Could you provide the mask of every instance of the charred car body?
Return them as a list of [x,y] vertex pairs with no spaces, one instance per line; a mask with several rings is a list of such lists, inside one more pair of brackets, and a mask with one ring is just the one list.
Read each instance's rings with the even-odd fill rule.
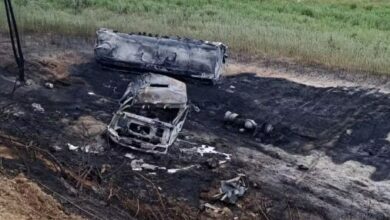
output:
[[118,144],[136,150],[153,153],[166,153],[169,147],[175,140],[182,128],[188,113],[188,104],[186,88],[185,84],[169,77],[155,74],[146,74],[139,77],[139,79],[129,84],[128,88],[121,100],[121,105],[108,127],[108,134],[111,139]]
[[102,28],[97,31],[97,39],[95,47],[95,57],[98,62],[106,66],[132,71],[140,71],[158,73],[166,75],[173,75],[179,77],[188,77],[214,81],[218,80],[223,70],[223,65],[227,56],[227,48],[223,43],[203,41],[185,38],[173,37],[161,37],[143,34],[133,34],[117,33],[112,30]]

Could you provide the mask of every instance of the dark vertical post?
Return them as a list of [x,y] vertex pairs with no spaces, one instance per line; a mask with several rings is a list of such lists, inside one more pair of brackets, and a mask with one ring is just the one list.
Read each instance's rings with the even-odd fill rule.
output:
[[7,18],[10,35],[12,46],[13,51],[16,62],[18,66],[19,72],[19,80],[21,81],[25,81],[24,66],[24,58],[23,53],[20,42],[19,33],[17,27],[16,20],[14,14],[12,5],[11,0],[4,0],[5,7]]

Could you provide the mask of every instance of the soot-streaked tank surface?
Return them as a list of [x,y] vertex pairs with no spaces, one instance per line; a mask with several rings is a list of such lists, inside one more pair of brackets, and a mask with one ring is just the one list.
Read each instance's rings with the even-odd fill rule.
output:
[[176,37],[157,37],[149,35],[118,33],[112,30],[102,28],[97,31],[97,38],[95,48],[95,56],[97,61],[103,65],[130,71],[140,71],[157,73],[182,77],[188,77],[215,81],[220,78],[227,55],[227,48],[224,44],[217,42],[212,42]]

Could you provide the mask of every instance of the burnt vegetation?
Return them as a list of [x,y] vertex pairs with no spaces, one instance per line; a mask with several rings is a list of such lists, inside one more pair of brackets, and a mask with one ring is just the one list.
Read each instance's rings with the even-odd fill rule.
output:
[[[2,159],[3,172],[10,175],[23,172],[60,201],[69,212],[79,213],[87,218],[108,219],[177,219],[218,218],[293,219],[315,216],[326,219],[339,217],[380,218],[387,216],[387,209],[376,206],[366,206],[365,200],[358,201],[355,208],[343,199],[354,199],[354,195],[363,195],[374,200],[379,198],[386,203],[389,199],[381,196],[369,186],[389,179],[388,142],[390,101],[388,96],[377,92],[358,88],[316,88],[281,79],[257,77],[250,73],[227,77],[215,86],[196,83],[187,83],[188,96],[195,108],[189,114],[181,134],[165,155],[144,154],[121,147],[110,141],[101,125],[108,124],[119,107],[118,103],[130,83],[137,79],[136,75],[104,69],[95,62],[91,52],[81,52],[76,48],[67,48],[77,55],[67,56],[73,59],[84,58],[78,63],[61,58],[64,63],[69,63],[66,78],[56,79],[42,63],[33,61],[63,50],[64,45],[60,43],[49,46],[50,50],[37,52],[35,48],[27,48],[30,58],[26,67],[32,85],[19,88],[12,94],[14,75],[2,69],[0,78],[1,92],[0,104],[1,108],[0,144],[11,148],[19,158],[13,159]],[[332,186],[342,188],[346,184],[354,193],[340,193],[329,186],[320,170],[312,164],[304,164],[300,158],[311,157],[314,151],[319,155],[317,162],[328,157],[332,160],[330,167],[356,162],[364,167],[374,167],[376,171],[355,181]],[[212,197],[219,192],[220,180],[230,179],[244,172],[248,179],[248,192],[233,205],[226,204]],[[271,133],[240,132],[237,127],[223,123],[226,110],[238,113],[260,125],[266,123],[274,126]],[[133,170],[132,161],[129,157],[141,158],[146,164],[141,172]],[[202,144],[206,150],[208,145],[223,153],[202,155],[196,152]],[[89,153],[82,147],[100,145],[104,149],[95,153]],[[288,179],[289,175],[294,176],[307,175],[305,181]],[[211,204],[221,208],[216,215],[207,204]],[[55,87],[51,89],[44,86],[47,81],[52,81]],[[33,108],[32,103],[40,104],[43,110]],[[75,40],[87,48],[93,48],[88,44]],[[129,127],[141,132],[143,127]],[[232,159],[228,160],[225,154],[229,154]],[[345,174],[341,179],[351,177]]]

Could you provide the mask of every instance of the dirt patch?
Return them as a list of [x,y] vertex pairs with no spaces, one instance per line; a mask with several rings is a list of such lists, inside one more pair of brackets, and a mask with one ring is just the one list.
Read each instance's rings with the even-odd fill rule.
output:
[[[94,137],[100,135],[106,130],[107,126],[106,124],[96,119],[92,116],[82,116],[77,119],[77,120],[72,122],[67,129],[67,132],[74,134],[72,135],[88,138]],[[66,123],[67,121],[66,119],[62,120],[62,121]]]
[[[85,57],[81,56],[73,51],[69,49],[65,49],[63,48],[61,53],[51,53],[51,49],[56,46],[54,42],[50,40],[50,37],[46,36],[34,39],[35,43],[31,42],[23,42],[30,46],[34,46],[36,49],[25,54],[25,62],[26,74],[33,72],[40,72],[40,74],[35,76],[47,81],[51,81],[55,82],[58,81],[62,82],[67,80],[69,76],[71,70],[71,66],[75,64],[79,64],[85,61]],[[10,72],[18,72],[17,66],[15,61],[12,55],[12,49],[11,44],[6,42],[0,43],[0,59],[3,61],[0,63],[0,67]],[[0,33],[0,37],[3,39],[7,39],[7,36]]]
[[59,54],[44,56],[34,57],[38,55],[32,55],[33,58],[27,63],[30,70],[37,71],[41,72],[41,76],[46,80],[55,81],[63,81],[68,79],[70,73],[70,69],[72,65],[76,64],[80,64],[85,59],[76,53],[67,51]]
[[0,158],[7,159],[16,159],[17,157],[17,155],[9,148],[5,146],[0,145]]
[[66,214],[61,207],[61,206],[55,199],[48,195],[36,184],[27,179],[22,175],[12,178],[7,178],[3,176],[0,176],[0,182],[1,186],[0,191],[0,219],[13,219],[17,220],[28,219],[56,219],[79,220],[84,219],[78,216]]

